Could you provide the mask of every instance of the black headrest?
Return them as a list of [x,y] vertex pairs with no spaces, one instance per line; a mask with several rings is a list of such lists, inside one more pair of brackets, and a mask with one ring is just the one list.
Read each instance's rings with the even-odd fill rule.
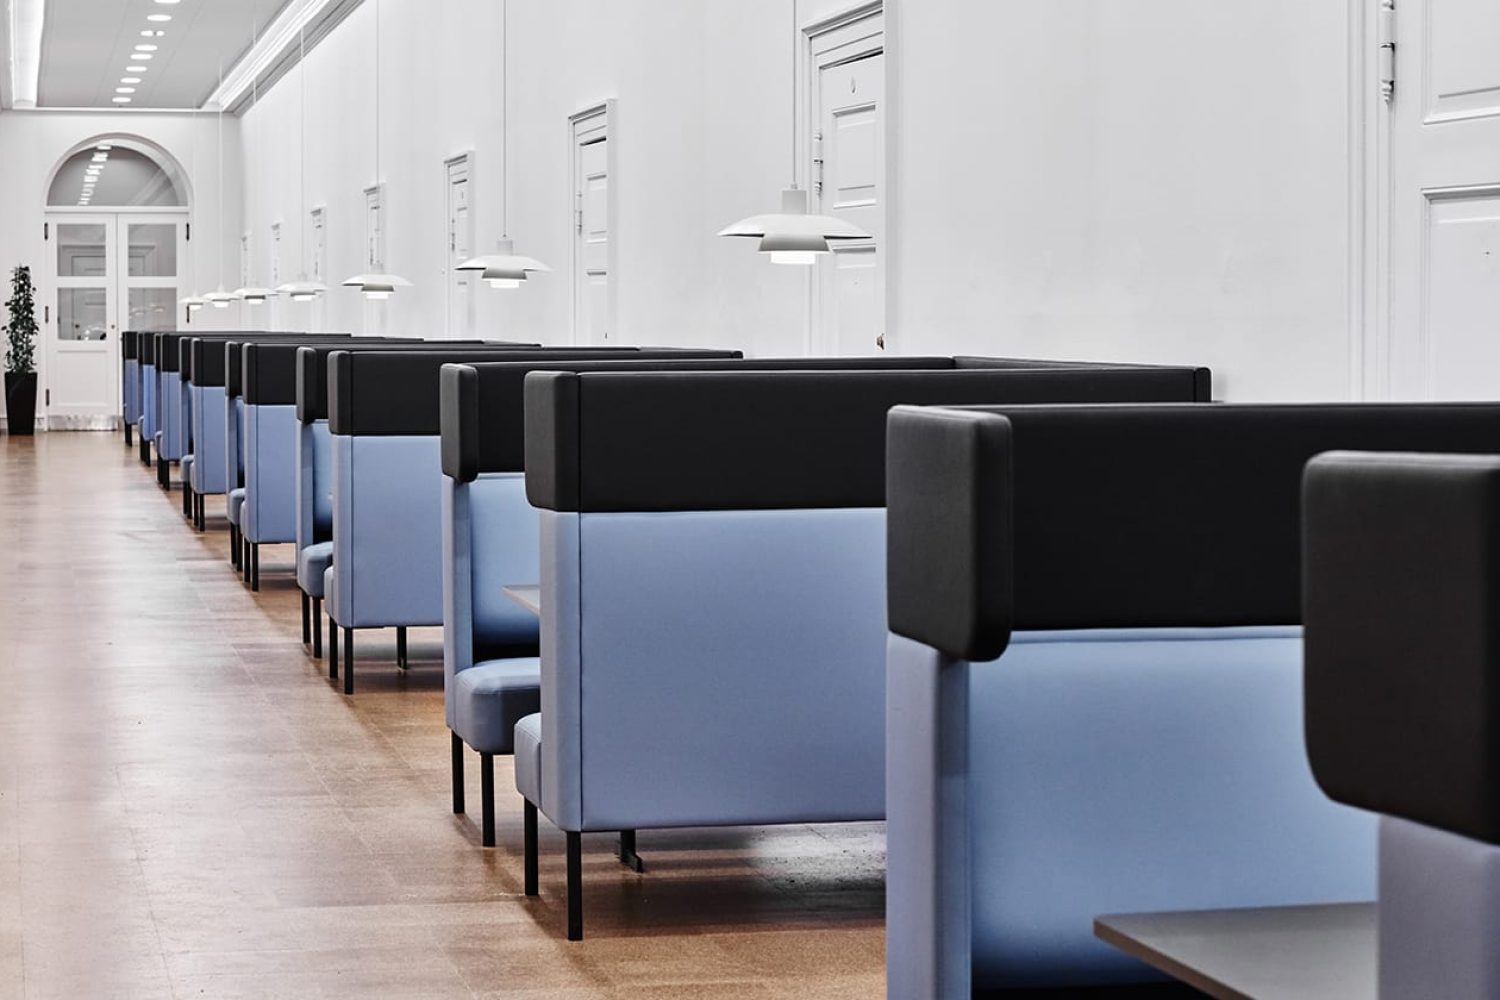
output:
[[563,511],[624,511],[876,507],[884,505],[885,420],[888,409],[899,404],[1030,403],[1055,401],[1192,400],[1196,386],[1191,369],[891,371],[590,374],[533,373],[527,379],[525,421],[528,494],[534,506]]
[[1335,801],[1431,826],[1490,844],[1500,844],[1500,456],[1335,454],[1319,457],[1308,466],[1304,483],[1305,731],[1309,759],[1318,784]]
[[126,330],[122,333],[121,344],[122,358],[126,360],[133,360],[138,358],[138,342],[141,334],[137,331]]
[[444,472],[462,483],[487,473],[519,472],[524,470],[524,387],[526,375],[534,371],[600,372],[605,371],[708,371],[731,370],[756,371],[799,370],[952,370],[954,359],[939,357],[744,359],[735,357],[699,359],[572,361],[538,363],[531,361],[486,363],[448,367],[443,371],[440,385]]
[[[328,419],[328,358],[334,351],[352,349],[347,345],[309,345],[305,351],[299,348],[293,361],[295,376],[295,391],[298,420],[305,423]],[[498,352],[505,356],[529,352],[536,349],[533,345],[520,345],[472,340],[456,341],[417,341],[393,339],[356,346],[358,351],[393,352],[414,352],[466,350],[473,349]],[[285,358],[277,357],[274,363],[279,366],[285,363]]]
[[[336,351],[329,360],[328,405],[331,433],[341,435],[423,436],[440,434],[440,371],[444,365],[499,360],[503,353],[470,350],[463,352],[412,354],[348,354]],[[599,349],[585,348],[510,352],[514,360],[530,362],[576,362],[629,358],[637,360],[738,357],[735,351],[698,351],[679,349]]]
[[228,333],[194,334],[183,337],[179,342],[179,373],[182,380],[201,386],[221,386],[225,384],[227,372],[225,353],[227,345],[251,342],[320,342],[329,341],[346,342],[352,339],[349,334],[339,333],[263,332],[245,333]]
[[[357,349],[379,349],[398,344],[395,338],[371,337],[342,337],[337,339],[295,338],[261,340],[251,339],[227,342],[225,346],[226,376],[226,394],[231,398],[242,396],[248,404],[269,405],[294,405],[296,401],[296,368],[298,351],[304,348],[326,351]],[[401,340],[400,344],[409,349],[423,349],[425,342]]]
[[[1332,449],[1473,452],[1500,444],[1500,405],[1216,405],[1202,406],[1049,406],[897,411],[890,419],[889,592],[892,629],[962,659],[989,659],[1014,629],[1290,625],[1300,623],[1300,486],[1303,467],[1312,456]],[[976,553],[962,578],[953,578],[951,561],[958,552]],[[971,517],[956,516],[968,496],[984,500]],[[993,479],[1002,473],[1010,479],[1008,494]],[[1000,604],[1013,591],[1011,607]]]

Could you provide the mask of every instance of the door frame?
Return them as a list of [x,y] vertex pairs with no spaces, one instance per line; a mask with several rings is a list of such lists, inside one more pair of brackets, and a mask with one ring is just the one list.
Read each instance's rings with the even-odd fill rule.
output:
[[[128,247],[124,241],[130,223],[148,223],[156,218],[178,224],[177,274],[169,279],[135,279],[146,287],[159,280],[161,287],[183,288],[183,267],[192,251],[190,241],[191,210],[185,206],[142,206],[125,209],[109,207],[48,206],[44,210],[43,268],[34,277],[43,314],[37,366],[40,395],[37,411],[41,430],[109,430],[118,429],[122,358],[118,347],[128,322]],[[53,343],[61,347],[56,326],[59,317],[52,312],[60,289],[67,287],[92,287],[85,279],[61,279],[57,274],[56,227],[61,223],[102,223],[106,225],[109,261],[107,274],[104,280],[109,304],[106,321],[110,327],[107,352],[111,358],[110,392],[116,396],[109,412],[99,415],[56,415],[51,410],[50,392],[57,374],[52,363]],[[174,303],[174,328],[180,326]]]
[[606,255],[609,280],[606,297],[606,326],[617,342],[623,342],[618,320],[619,252],[618,233],[619,200],[616,195],[618,161],[617,101],[611,98],[576,112],[568,117],[569,165],[568,175],[569,183],[568,199],[572,209],[569,214],[570,278],[570,343],[579,346],[579,290],[583,262],[578,240],[581,205],[580,148],[601,141],[606,141],[606,169],[609,180],[609,201],[606,215],[609,240]]
[[[1380,12],[1391,0],[1348,0],[1349,36],[1349,215],[1348,310],[1349,396],[1355,400],[1385,400],[1391,398],[1393,379],[1391,364],[1393,343],[1391,261],[1392,100],[1383,94],[1380,79]],[[1396,100],[1403,83],[1398,79]]]
[[[817,83],[823,70],[876,55],[884,55],[885,83],[880,111],[884,138],[883,160],[884,186],[880,196],[884,238],[878,249],[877,264],[884,317],[884,350],[891,353],[898,342],[893,322],[895,281],[890,280],[895,271],[893,220],[890,208],[895,172],[894,116],[892,112],[892,56],[884,0],[863,0],[853,6],[802,25],[798,35],[799,55],[795,62],[797,135],[805,138],[805,148],[797,158],[798,183],[811,193],[819,152],[812,141],[820,118],[821,94]],[[822,300],[821,265],[808,270],[804,336],[805,352],[811,355],[828,348],[825,332],[821,330]]]

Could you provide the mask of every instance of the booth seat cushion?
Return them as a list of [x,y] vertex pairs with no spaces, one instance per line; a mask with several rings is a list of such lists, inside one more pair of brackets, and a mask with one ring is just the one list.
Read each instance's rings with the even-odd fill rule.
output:
[[338,598],[336,575],[337,570],[335,566],[331,565],[324,571],[323,582],[323,596],[328,616],[337,624],[344,625],[345,617],[339,603]]
[[324,585],[325,575],[332,563],[333,557],[333,543],[329,541],[307,546],[300,550],[297,557],[297,579],[300,587],[309,597],[320,598],[324,597]]
[[195,466],[195,461],[193,456],[189,455],[184,457],[180,462],[181,478],[183,482],[196,488],[196,482],[193,475]]
[[246,490],[242,488],[236,488],[229,493],[226,509],[228,522],[238,527],[241,523],[241,513],[246,497]]
[[483,753],[509,753],[513,750],[516,731],[521,720],[538,712],[540,707],[540,660],[534,656],[483,661],[456,674],[452,682],[454,731],[472,748]]
[[539,805],[541,796],[541,750],[542,722],[540,714],[532,714],[525,717],[516,724],[514,731],[514,765],[517,790],[532,804]]

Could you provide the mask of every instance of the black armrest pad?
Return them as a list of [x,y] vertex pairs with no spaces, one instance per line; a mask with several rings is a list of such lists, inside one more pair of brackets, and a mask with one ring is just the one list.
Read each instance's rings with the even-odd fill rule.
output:
[[1333,452],[1314,459],[1307,468],[1303,485],[1306,738],[1310,761],[1319,784],[1335,801],[1407,819],[1493,844],[1500,844],[1500,457]]
[[887,556],[888,618],[891,631],[933,647],[955,658],[982,662],[998,658],[1008,646],[1013,620],[1012,535],[1013,512],[1011,423],[1004,416],[902,406],[892,410],[887,421]]

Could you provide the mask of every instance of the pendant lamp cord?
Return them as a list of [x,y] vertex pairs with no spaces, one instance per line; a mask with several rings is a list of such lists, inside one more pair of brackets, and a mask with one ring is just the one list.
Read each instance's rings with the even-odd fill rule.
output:
[[299,216],[299,278],[305,278],[307,272],[306,255],[306,214],[305,183],[307,158],[306,153],[306,81],[305,22],[299,29],[299,155],[300,159],[298,212]]
[[219,91],[221,95],[217,115],[218,175],[219,199],[219,217],[220,231],[218,241],[218,267],[219,291],[223,292],[223,248],[225,235],[224,230],[224,170],[222,86],[223,82],[223,63],[221,58],[219,69]]
[[[375,5],[375,165],[375,181],[378,202],[377,210],[384,220],[384,195],[381,176],[381,151],[380,147],[381,133],[380,113],[381,109],[381,80],[380,71],[381,47],[380,43],[381,33],[381,0],[376,0]],[[384,267],[386,262],[380,261],[380,265]]]

